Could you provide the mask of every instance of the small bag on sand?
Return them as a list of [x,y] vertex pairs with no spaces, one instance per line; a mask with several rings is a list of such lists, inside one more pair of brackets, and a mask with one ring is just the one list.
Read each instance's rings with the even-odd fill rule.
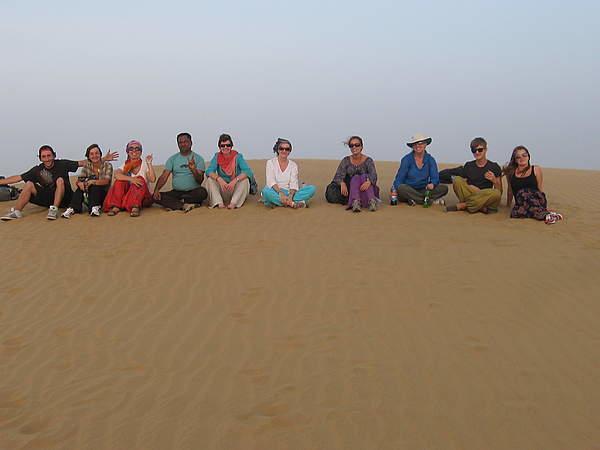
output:
[[[18,189],[11,186],[7,186],[3,185],[4,186],[0,186],[0,201],[9,201],[13,200],[17,198],[20,192]],[[0,176],[0,179],[6,178],[4,176]]]
[[348,201],[348,197],[341,194],[341,188],[339,184],[332,182],[327,186],[325,196],[326,200],[330,203],[341,204],[345,205]]
[[250,195],[256,195],[258,191],[258,185],[254,177],[252,176],[253,177],[249,177],[249,181],[250,185],[249,192]]

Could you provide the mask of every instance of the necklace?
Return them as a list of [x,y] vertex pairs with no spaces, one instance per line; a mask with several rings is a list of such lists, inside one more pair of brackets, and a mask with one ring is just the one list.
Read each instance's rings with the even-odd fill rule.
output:
[[525,169],[520,171],[518,168],[515,171],[516,175],[520,177],[522,177],[528,171],[530,166],[527,166]]

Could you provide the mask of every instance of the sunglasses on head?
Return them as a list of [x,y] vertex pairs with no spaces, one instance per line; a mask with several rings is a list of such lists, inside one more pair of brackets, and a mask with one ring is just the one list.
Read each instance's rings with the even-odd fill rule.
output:
[[220,146],[218,147],[223,148],[229,148],[233,147],[233,144],[229,143],[223,143],[218,145]]
[[355,148],[362,147],[362,144],[358,143],[351,143],[347,146],[349,146],[349,148]]
[[471,149],[471,151],[474,155],[476,153],[480,153],[484,151],[485,149],[485,147],[479,147],[477,148]]

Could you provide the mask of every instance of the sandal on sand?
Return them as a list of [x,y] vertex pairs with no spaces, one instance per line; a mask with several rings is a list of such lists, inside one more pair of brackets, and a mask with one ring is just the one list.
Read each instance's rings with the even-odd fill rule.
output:
[[558,222],[558,221],[563,219],[563,216],[559,213],[557,213],[553,211],[549,211],[545,218],[544,222],[549,225]]
[[307,207],[307,205],[305,201],[302,200],[297,202],[292,202],[292,208],[297,209],[303,208]]
[[130,214],[130,217],[139,217],[140,215],[140,211],[139,207],[132,207]]
[[120,209],[116,207],[112,207],[108,212],[107,215],[110,216],[114,216],[119,213]]

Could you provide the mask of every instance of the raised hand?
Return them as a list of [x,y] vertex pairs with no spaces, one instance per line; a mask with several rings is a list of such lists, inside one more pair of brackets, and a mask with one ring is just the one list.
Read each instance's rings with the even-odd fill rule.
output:
[[105,156],[102,159],[107,162],[114,161],[118,159],[119,157],[119,153],[117,152],[112,152],[109,148],[109,150]]
[[152,164],[153,160],[153,156],[152,154],[148,154],[145,159],[146,163],[150,165]]

